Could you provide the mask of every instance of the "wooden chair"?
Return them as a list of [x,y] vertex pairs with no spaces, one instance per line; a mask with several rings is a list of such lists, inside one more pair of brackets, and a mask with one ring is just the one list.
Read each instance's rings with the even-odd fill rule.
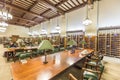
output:
[[24,53],[24,49],[20,48],[22,49],[15,49],[15,53],[14,57],[15,61],[18,59],[19,59],[20,54]]
[[69,73],[68,78],[69,76],[69,80],[79,80],[77,79],[72,75],[74,74]]
[[10,52],[6,52],[7,61],[9,61],[11,58],[14,62],[15,60],[14,55],[15,57],[15,52],[13,51],[8,51]]
[[88,63],[99,65],[97,64],[102,64],[101,60],[102,62],[104,56],[104,54],[103,56],[100,52],[100,55],[98,52],[97,54],[90,57],[86,57],[86,62],[90,62]]
[[[104,70],[104,66],[101,64],[99,64],[95,65],[97,64],[92,64],[88,62],[85,62],[84,64],[84,68],[82,68],[82,80],[85,78],[87,79],[91,77],[92,79],[93,80],[100,80],[102,74]],[[89,67],[88,68],[88,66],[89,66]],[[91,66],[91,67],[90,68],[90,66]]]
[[97,71],[85,68],[82,68],[82,79],[80,80],[85,80],[83,79],[88,80],[100,80],[100,71]]
[[[69,73],[68,78],[69,76],[69,80],[78,80],[73,74]],[[92,80],[91,76],[89,79],[88,77],[88,80]],[[79,79],[82,80],[84,79]]]

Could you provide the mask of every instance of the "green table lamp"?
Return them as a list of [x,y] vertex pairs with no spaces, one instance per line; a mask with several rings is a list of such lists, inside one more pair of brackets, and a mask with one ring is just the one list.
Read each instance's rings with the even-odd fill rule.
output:
[[75,52],[75,48],[74,50],[73,46],[77,46],[77,42],[74,40],[70,40],[67,44],[67,45],[72,46],[72,50],[71,53],[74,53]]
[[84,45],[87,44],[83,39],[81,42],[80,40],[80,44],[82,44],[83,49],[84,47]]
[[69,45],[73,46],[73,45],[77,46],[77,42],[75,40],[71,40],[66,44]]
[[50,42],[50,41],[47,40],[43,40],[40,44],[38,48],[40,50],[45,50],[45,61],[42,63],[47,64],[48,63],[47,60],[47,55],[46,50],[54,50],[54,48]]

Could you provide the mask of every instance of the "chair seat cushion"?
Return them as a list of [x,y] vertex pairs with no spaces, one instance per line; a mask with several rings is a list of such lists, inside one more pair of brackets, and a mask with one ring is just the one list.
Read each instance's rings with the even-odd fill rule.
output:
[[87,79],[92,78],[92,80],[98,80],[97,77],[98,76],[97,73],[94,73],[86,71],[82,74],[84,74],[84,78]]
[[32,53],[25,53],[27,57],[31,56]]
[[96,62],[92,61],[91,61],[89,63],[94,65],[98,64]]
[[25,59],[26,58],[26,54],[20,54],[19,58],[21,59]]
[[60,50],[65,50],[65,48],[63,47],[61,47]]
[[22,52],[17,52],[15,55],[15,57],[19,57],[21,53],[22,55]]

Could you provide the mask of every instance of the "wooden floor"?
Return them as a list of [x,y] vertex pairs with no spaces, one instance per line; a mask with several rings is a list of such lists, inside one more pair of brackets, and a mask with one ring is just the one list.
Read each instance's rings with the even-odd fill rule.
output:
[[[13,75],[13,79],[16,80],[47,80],[53,77],[64,70],[69,67],[73,64],[80,60],[84,57],[85,57],[85,55],[81,55],[80,51],[81,52],[85,50],[76,50],[74,54],[69,53],[69,51],[64,51],[52,54],[47,56],[47,59],[48,63],[46,64],[42,63],[44,62],[44,56],[32,59],[27,60],[28,62],[24,64],[23,64],[20,62],[16,62],[11,64],[11,69],[13,70],[11,70]],[[94,50],[89,50],[85,49],[89,52],[87,53],[90,53]]]

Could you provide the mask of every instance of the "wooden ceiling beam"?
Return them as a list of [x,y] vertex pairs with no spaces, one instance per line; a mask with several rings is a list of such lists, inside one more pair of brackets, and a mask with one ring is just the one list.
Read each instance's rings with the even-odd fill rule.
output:
[[19,22],[10,21],[9,23],[8,21],[8,24],[12,24],[16,25],[17,24],[18,25],[30,27],[34,25],[31,25]]
[[27,21],[38,24],[37,22],[30,20],[22,18],[15,16],[13,16],[13,18],[17,18],[18,19]]
[[[28,11],[25,9],[15,5],[14,4],[6,3],[6,7],[8,7],[19,10],[19,11],[33,15],[34,15],[40,18],[44,18],[44,19],[48,20],[48,19],[42,16],[41,16],[38,14],[34,12],[30,11]],[[2,2],[1,0],[0,2]]]
[[15,25],[27,27],[28,28],[33,26],[27,26],[15,23],[9,23],[7,24]]
[[50,8],[40,14],[41,15],[42,15],[50,11],[51,9]]
[[86,3],[84,2],[86,1],[82,0],[83,3]]
[[80,4],[78,5],[82,4],[77,0],[76,1]]
[[71,9],[66,11],[67,13],[72,11],[75,10],[76,10],[85,6],[87,3],[83,3],[73,8],[71,8]]
[[62,0],[62,1],[55,5],[56,6],[58,6],[68,1],[69,0]]
[[68,4],[72,7],[73,7],[75,6],[71,5],[68,1],[67,4]]
[[54,12],[54,10],[57,11],[62,14],[65,14],[65,12],[60,8],[56,6],[51,2],[47,0],[39,0],[40,3],[41,1],[47,4],[49,8],[50,7]]
[[70,0],[75,6],[77,6],[74,1]]
[[[33,4],[33,5],[29,7],[27,11],[30,11],[37,3],[38,5],[38,1],[36,0]],[[24,17],[26,13],[25,13],[20,17],[23,18]],[[43,17],[43,16],[42,15],[42,17]]]
[[69,9],[70,9],[66,4],[62,4],[65,6]]
[[28,11],[29,11],[38,4],[38,1],[36,0],[33,4],[33,5],[29,7]]
[[15,0],[11,0],[11,4],[13,4]]

